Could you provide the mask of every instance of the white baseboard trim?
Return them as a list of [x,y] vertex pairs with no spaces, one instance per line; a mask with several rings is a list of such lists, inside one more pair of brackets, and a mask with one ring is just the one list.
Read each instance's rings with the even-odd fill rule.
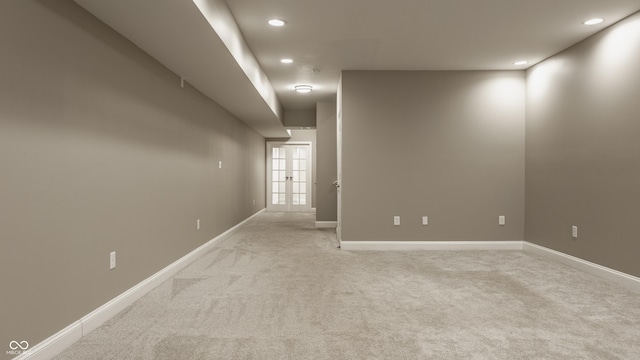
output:
[[370,250],[378,251],[415,250],[518,250],[523,251],[523,241],[341,241],[341,250],[363,251]]
[[564,264],[604,279],[627,287],[636,292],[640,292],[640,278],[597,264],[551,249],[525,241],[523,248],[525,252],[536,254]]
[[178,272],[205,254],[213,247],[215,243],[230,236],[252,219],[266,210],[262,209],[248,218],[202,245],[151,276],[116,297],[62,330],[29,349],[22,354],[14,358],[14,360],[47,360],[57,355],[87,334],[101,325]]
[[315,223],[315,227],[318,228],[336,228],[337,226],[337,221],[316,221]]

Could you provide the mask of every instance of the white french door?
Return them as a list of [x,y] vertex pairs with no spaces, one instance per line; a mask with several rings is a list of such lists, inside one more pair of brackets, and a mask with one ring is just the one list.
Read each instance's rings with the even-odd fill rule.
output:
[[279,143],[269,142],[267,145],[267,211],[311,211],[311,145],[308,143]]

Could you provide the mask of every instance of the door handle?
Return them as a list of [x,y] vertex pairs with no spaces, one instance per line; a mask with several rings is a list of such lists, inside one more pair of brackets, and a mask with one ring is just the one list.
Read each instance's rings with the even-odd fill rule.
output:
[[333,184],[336,188],[340,188],[339,182],[337,180],[333,182]]

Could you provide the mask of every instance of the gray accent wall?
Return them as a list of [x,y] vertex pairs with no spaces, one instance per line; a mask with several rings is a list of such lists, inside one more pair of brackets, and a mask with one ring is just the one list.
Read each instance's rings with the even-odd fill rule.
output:
[[284,109],[284,115],[283,122],[286,127],[295,128],[316,128],[316,109]]
[[[526,186],[526,224],[525,239],[530,242],[636,276],[640,276],[640,189],[640,12],[612,26],[537,65],[527,71]],[[572,237],[572,226],[578,226],[578,239]]]
[[316,192],[317,196],[316,205],[316,221],[337,221],[337,190],[333,182],[337,180],[336,129],[336,102],[317,102],[316,109],[317,161],[317,181]]
[[[525,75],[523,71],[343,71],[342,79],[342,241],[442,240],[489,241],[524,240],[524,183]],[[498,226],[499,215],[506,215],[506,226]],[[393,226],[393,216],[401,216],[401,226]],[[421,216],[429,216],[429,226],[421,225]]]
[[[0,41],[2,45],[0,93],[0,248],[0,350],[3,356],[10,340],[27,341],[33,346],[265,207],[265,139],[191,86],[180,87],[180,78],[71,1],[33,1],[9,0],[0,2]],[[112,250],[117,252],[117,268],[109,271],[109,254]],[[196,219],[201,219],[201,230],[196,230]]]

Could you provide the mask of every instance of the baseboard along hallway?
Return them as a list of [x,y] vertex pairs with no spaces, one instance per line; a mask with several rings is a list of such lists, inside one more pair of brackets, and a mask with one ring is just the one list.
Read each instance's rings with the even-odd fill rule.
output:
[[540,256],[519,251],[350,251],[338,249],[334,228],[316,228],[314,215],[309,213],[261,213],[229,237],[216,243],[210,251],[57,356],[56,360],[79,359],[459,359],[603,359],[640,359],[640,295],[626,288]]

